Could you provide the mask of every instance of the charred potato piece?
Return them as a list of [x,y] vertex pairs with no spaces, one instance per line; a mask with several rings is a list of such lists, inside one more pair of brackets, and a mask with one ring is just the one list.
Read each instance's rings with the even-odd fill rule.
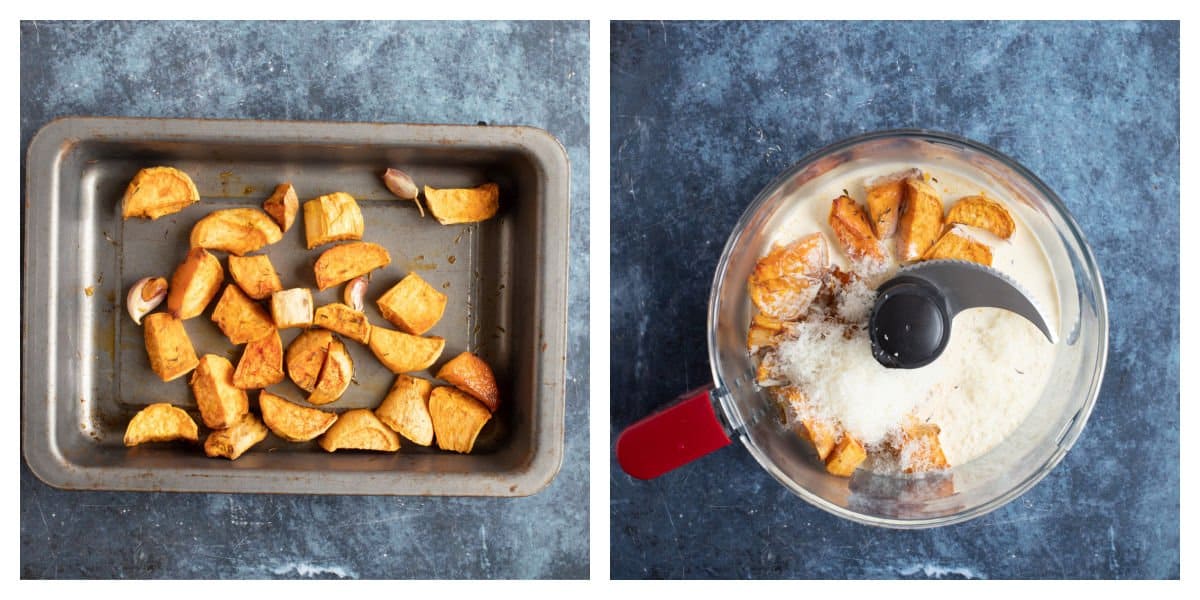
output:
[[474,188],[464,189],[436,189],[429,186],[424,187],[426,205],[433,216],[443,225],[484,221],[494,216],[498,212],[499,188],[497,184],[489,182]]
[[204,248],[192,248],[172,276],[167,298],[167,308],[172,314],[181,319],[188,319],[200,315],[219,290],[224,278],[224,271],[218,259]]
[[340,398],[348,387],[353,376],[353,362],[343,343],[334,339],[327,349],[325,361],[313,390],[308,399],[309,403],[315,405],[327,404]]
[[462,453],[470,453],[479,433],[490,418],[492,413],[480,402],[471,396],[452,387],[441,386],[433,389],[430,396],[429,405],[430,416],[438,447],[442,449]]
[[989,199],[983,196],[969,196],[961,199],[951,207],[946,217],[946,224],[961,224],[986,230],[1003,239],[1009,239],[1015,231],[1015,222],[1005,207],[998,202]]
[[415,272],[409,274],[377,300],[377,306],[384,317],[403,331],[415,335],[422,335],[434,326],[440,319],[444,312],[448,297],[432,287]]
[[298,197],[291,183],[284,183],[277,186],[270,197],[264,201],[263,210],[273,218],[280,228],[285,234],[293,224],[299,209]]
[[264,423],[271,431],[284,440],[295,442],[304,442],[309,441],[326,432],[338,418],[336,414],[296,404],[263,389],[259,396],[259,404]]
[[365,409],[353,409],[342,413],[330,428],[318,439],[318,443],[325,451],[332,452],[341,449],[352,449],[394,452],[400,448],[399,436],[379,420],[372,411]]
[[144,340],[151,368],[164,382],[173,380],[191,371],[200,363],[182,321],[168,313],[160,312],[147,315],[144,320]]
[[343,303],[332,303],[317,308],[313,320],[313,324],[343,335],[364,344],[369,342],[371,327],[364,313],[357,311]]
[[940,198],[935,189],[922,178],[913,177],[905,180],[906,194],[897,229],[897,244],[899,260],[908,262],[919,260],[941,235],[943,223],[943,208]]
[[267,436],[268,430],[254,414],[246,413],[241,418],[226,429],[214,431],[207,438],[204,445],[205,454],[209,457],[223,457],[234,461],[250,448],[263,440]]
[[921,260],[953,259],[973,262],[987,266],[991,265],[993,257],[990,248],[985,244],[971,237],[958,227],[954,227],[945,233],[923,256]]
[[218,355],[207,354],[200,358],[199,364],[193,373],[189,383],[196,399],[202,419],[206,426],[212,429],[223,429],[232,425],[249,410],[247,393],[234,385],[233,377],[234,368],[228,360]]
[[252,341],[247,344],[239,361],[233,376],[233,382],[236,387],[243,389],[260,389],[283,381],[284,376],[282,343],[278,331],[272,328],[271,332],[261,338]]
[[440,337],[421,337],[372,325],[372,331],[368,345],[377,358],[390,370],[396,374],[426,370],[437,360],[444,348],[445,340]]
[[323,252],[317,260],[314,267],[318,289],[323,290],[350,280],[391,263],[390,256],[385,248],[377,244],[366,242],[350,242],[335,246]]
[[883,263],[886,259],[885,249],[873,232],[866,213],[850,196],[842,195],[833,201],[829,217],[829,224],[848,259],[856,263]]
[[271,297],[271,312],[273,321],[276,328],[283,329],[294,327],[307,327],[312,325],[314,316],[312,294],[307,288],[295,288],[274,292]]
[[381,404],[375,410],[376,416],[389,427],[413,443],[423,446],[428,446],[432,444],[434,432],[429,410],[429,401],[433,386],[428,380],[400,374]]
[[164,442],[178,440],[198,442],[198,426],[185,411],[166,403],[154,403],[139,411],[128,424],[124,437],[124,445],[129,447],[148,442]]
[[826,461],[826,468],[828,472],[836,476],[849,477],[866,458],[867,454],[863,445],[856,439],[846,432],[830,453]]
[[309,392],[314,390],[325,362],[329,347],[333,340],[333,336],[328,330],[320,329],[311,329],[303,332],[293,340],[287,349],[285,357],[288,373],[293,382],[302,389]]
[[223,251],[239,256],[256,251],[267,245],[275,243],[282,238],[282,231],[269,215],[260,210],[251,208],[220,209],[211,213],[196,223],[191,232],[190,243],[193,248],[197,247]]
[[903,472],[910,473],[945,469],[949,467],[939,440],[940,429],[937,425],[915,422],[909,422],[902,427],[901,451],[901,463],[907,465]]
[[324,244],[336,241],[353,240],[361,240],[364,229],[364,221],[359,207],[353,196],[344,192],[335,192],[305,202],[303,207],[307,249],[312,249]]
[[498,390],[493,372],[489,365],[475,354],[468,352],[463,352],[443,365],[437,373],[436,377],[449,383],[479,400],[493,413],[498,407],[499,401]]
[[229,271],[235,283],[251,298],[255,300],[262,300],[269,297],[272,293],[283,289],[281,281],[268,256],[264,255],[255,255],[251,256],[230,256],[228,260]]
[[151,167],[139,171],[128,185],[122,200],[122,209],[123,219],[134,217],[156,219],[166,215],[175,213],[190,205],[199,201],[200,197],[197,189],[190,177],[186,173],[171,167]]
[[867,196],[866,205],[872,229],[876,237],[881,240],[891,237],[895,232],[906,189],[905,180],[911,177],[921,177],[923,173],[915,168],[881,177],[871,178],[864,182]]
[[212,320],[230,340],[235,345],[243,344],[263,337],[275,329],[275,325],[270,315],[257,303],[251,299],[235,284],[228,284],[217,303],[212,314]]

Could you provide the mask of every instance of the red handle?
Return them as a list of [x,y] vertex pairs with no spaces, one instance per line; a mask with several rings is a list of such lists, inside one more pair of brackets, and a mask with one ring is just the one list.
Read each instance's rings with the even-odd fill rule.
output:
[[625,472],[638,479],[651,479],[724,447],[731,443],[714,410],[711,395],[713,386],[709,385],[680,396],[672,405],[635,423],[624,430],[616,440],[617,461]]

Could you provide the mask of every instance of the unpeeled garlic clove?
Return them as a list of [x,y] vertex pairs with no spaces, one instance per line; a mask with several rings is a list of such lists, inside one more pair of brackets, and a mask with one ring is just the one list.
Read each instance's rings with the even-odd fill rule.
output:
[[147,277],[138,281],[131,287],[127,296],[127,308],[130,315],[137,325],[141,325],[142,318],[160,304],[167,297],[168,285],[166,279],[159,277]]
[[383,179],[386,186],[393,194],[402,199],[409,200],[416,200],[419,190],[412,178],[404,172],[397,169],[388,168],[384,174]]
[[344,292],[344,300],[346,304],[358,312],[362,312],[364,308],[364,298],[367,285],[367,279],[363,276],[359,276],[350,281],[346,286]]
[[386,186],[393,194],[402,199],[414,201],[419,209],[421,217],[424,217],[424,209],[419,198],[419,189],[412,178],[406,173],[397,169],[388,168],[383,175],[383,179]]

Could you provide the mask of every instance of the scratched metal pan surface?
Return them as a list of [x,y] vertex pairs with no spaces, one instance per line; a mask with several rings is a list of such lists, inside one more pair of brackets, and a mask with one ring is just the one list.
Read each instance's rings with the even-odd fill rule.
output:
[[[520,127],[103,118],[67,118],[45,125],[28,147],[27,195],[24,213],[22,353],[22,446],[30,470],[50,485],[70,489],[402,495],[524,496],[545,488],[556,475],[563,456],[570,165],[561,144],[544,130]],[[302,201],[338,190],[358,198],[365,222],[364,240],[386,246],[393,262],[371,275],[365,312],[372,324],[387,325],[373,301],[409,272],[416,272],[449,297],[444,317],[428,334],[446,338],[446,350],[425,377],[463,350],[478,352],[496,371],[502,405],[481,433],[473,454],[461,455],[420,447],[403,440],[399,453],[325,452],[314,443],[290,443],[272,435],[235,461],[207,458],[200,446],[176,443],[124,447],[123,434],[130,417],[151,402],[168,402],[188,410],[207,435],[185,376],[165,384],[150,370],[140,327],[125,313],[124,294],[140,277],[169,276],[186,254],[192,225],[211,210],[259,206],[280,182],[292,182]],[[443,226],[387,192],[379,176],[387,166],[404,169],[419,183],[439,187],[467,187],[494,180],[500,187],[500,213],[480,224]],[[192,176],[202,201],[159,220],[122,219],[120,205],[125,186],[141,167],[172,165]],[[302,213],[281,241],[264,249],[287,287],[309,287],[317,306],[339,300],[343,285],[317,293],[312,265],[322,249],[306,250]],[[354,361],[354,381],[342,398],[324,409],[376,408],[395,379],[364,345],[345,340]],[[213,353],[237,361],[240,353],[209,319],[215,299],[203,315],[184,322],[198,355]],[[301,404],[307,396],[287,378],[269,390]],[[301,330],[281,331],[286,346]],[[257,412],[257,392],[250,392],[252,412]],[[216,253],[227,270],[226,254]]]

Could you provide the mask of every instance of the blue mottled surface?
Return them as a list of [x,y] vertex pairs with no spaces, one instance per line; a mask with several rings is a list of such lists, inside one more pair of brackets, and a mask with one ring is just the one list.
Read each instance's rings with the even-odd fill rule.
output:
[[586,23],[115,23],[21,23],[21,154],[38,128],[58,116],[77,115],[460,123],[520,124],[546,128],[566,146],[572,166],[570,308],[565,457],[560,473],[548,489],[530,498],[494,499],[71,492],[49,488],[21,466],[21,576],[27,578],[265,578],[277,577],[362,578],[579,578],[588,576],[588,240],[588,29]]
[[934,531],[877,530],[837,519],[791,495],[736,445],[651,482],[634,481],[612,463],[612,575],[617,578],[792,577],[1179,578],[1179,26],[1163,23],[614,23],[612,35],[612,434],[711,377],[704,349],[708,289],[721,249],[748,201],[779,172],[812,150],[841,138],[872,130],[914,126],[953,132],[994,146],[1035,172],[1065,200],[1094,248],[1108,293],[1111,332],[1108,368],[1096,409],[1078,442],[1058,468],[1019,500],[978,520]]

